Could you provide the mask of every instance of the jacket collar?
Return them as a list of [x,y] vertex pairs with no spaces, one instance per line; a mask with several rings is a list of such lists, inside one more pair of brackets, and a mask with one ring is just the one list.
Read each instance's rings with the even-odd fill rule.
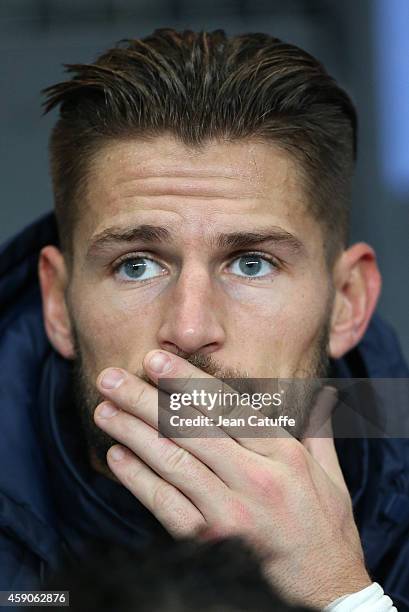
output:
[[77,534],[82,533],[88,539],[100,538],[102,532],[105,539],[123,543],[123,545],[139,547],[148,541],[151,537],[162,529],[158,522],[126,488],[92,469],[89,463],[85,441],[81,433],[79,414],[74,414],[74,404],[71,393],[72,379],[71,363],[61,357],[53,350],[48,358],[44,369],[39,402],[42,443],[46,453],[58,511],[60,532],[69,547],[80,555],[85,538]]

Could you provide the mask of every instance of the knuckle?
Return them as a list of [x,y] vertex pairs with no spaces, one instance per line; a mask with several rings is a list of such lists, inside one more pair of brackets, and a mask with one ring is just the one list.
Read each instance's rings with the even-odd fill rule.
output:
[[155,487],[152,494],[152,509],[153,513],[163,511],[164,508],[171,508],[175,501],[175,491],[172,485],[164,481],[160,481]]
[[181,447],[177,447],[170,450],[168,448],[165,452],[164,465],[165,474],[168,476],[172,476],[176,473],[184,472],[189,469],[189,465],[191,462],[191,456],[188,451]]
[[181,375],[178,379],[178,389],[180,393],[191,393],[193,389],[193,386],[195,378],[195,373],[191,371],[183,373],[183,378]]
[[135,487],[135,483],[138,483],[141,475],[144,471],[144,466],[138,462],[132,462],[132,464],[127,466],[122,472],[125,483],[132,491]]
[[132,393],[131,406],[133,411],[137,412],[141,404],[143,404],[145,397],[146,391],[144,386],[140,386],[137,390]]
[[[168,395],[174,393],[178,394],[179,396],[187,393],[191,394],[194,387],[194,383],[195,375],[192,371],[187,372],[180,370],[180,366],[177,366],[173,369],[171,378],[162,377],[159,381],[159,389]],[[167,398],[164,405],[167,405]]]
[[281,499],[284,494],[285,480],[283,475],[279,470],[262,468],[258,467],[248,472],[248,482],[253,491],[260,497],[268,499]]
[[301,444],[293,444],[292,440],[290,444],[285,443],[280,451],[280,460],[289,468],[294,471],[298,473],[304,473],[308,471],[309,465],[308,460],[307,453]]
[[219,529],[224,529],[228,533],[233,533],[243,531],[247,531],[253,527],[254,522],[252,514],[247,504],[242,500],[238,498],[231,498],[227,504],[226,513],[226,518],[224,524],[219,524]]

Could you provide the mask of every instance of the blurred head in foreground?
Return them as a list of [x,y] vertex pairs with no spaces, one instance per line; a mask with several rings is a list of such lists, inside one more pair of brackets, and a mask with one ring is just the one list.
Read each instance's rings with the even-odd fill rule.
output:
[[205,542],[190,539],[175,541],[163,540],[146,550],[138,552],[104,543],[95,543],[90,546],[88,553],[81,562],[67,562],[62,570],[53,577],[45,589],[70,591],[70,611],[75,612],[191,612],[308,612],[309,608],[289,606],[274,593],[263,573],[261,560],[240,538],[230,538],[224,540]]

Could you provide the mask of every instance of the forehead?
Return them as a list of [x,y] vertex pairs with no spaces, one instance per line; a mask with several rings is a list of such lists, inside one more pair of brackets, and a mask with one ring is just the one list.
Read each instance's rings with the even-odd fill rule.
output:
[[167,223],[179,231],[203,234],[204,228],[218,226],[222,229],[248,229],[253,223],[276,222],[289,231],[302,230],[306,223],[315,225],[306,210],[306,195],[303,185],[301,170],[289,155],[278,147],[271,144],[247,141],[240,142],[212,141],[201,147],[188,147],[169,136],[162,136],[150,141],[136,140],[116,141],[105,145],[95,156],[88,173],[85,205],[81,212],[81,225],[84,238],[89,238],[112,224],[123,225],[137,221]]

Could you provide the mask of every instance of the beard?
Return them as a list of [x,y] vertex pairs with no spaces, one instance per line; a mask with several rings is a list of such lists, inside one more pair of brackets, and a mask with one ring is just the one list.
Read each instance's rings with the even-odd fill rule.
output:
[[[195,354],[187,354],[180,351],[176,354],[207,374],[225,382],[237,393],[276,393],[288,382],[282,404],[278,407],[271,406],[268,410],[260,410],[260,413],[272,418],[277,417],[283,414],[295,420],[296,428],[292,427],[290,434],[300,440],[308,425],[311,412],[318,393],[322,386],[320,379],[328,377],[330,364],[328,349],[330,316],[328,316],[312,351],[312,355],[305,368],[295,370],[290,378],[283,379],[251,378],[249,372],[221,366],[211,355]],[[73,362],[72,379],[73,399],[76,411],[79,416],[89,456],[94,457],[101,466],[106,466],[106,456],[109,448],[118,442],[99,428],[94,422],[93,414],[98,404],[106,399],[100,394],[95,385],[96,376],[88,370],[84,359],[78,332],[72,320],[73,337],[76,357]],[[151,385],[157,387],[142,370],[133,374]]]

